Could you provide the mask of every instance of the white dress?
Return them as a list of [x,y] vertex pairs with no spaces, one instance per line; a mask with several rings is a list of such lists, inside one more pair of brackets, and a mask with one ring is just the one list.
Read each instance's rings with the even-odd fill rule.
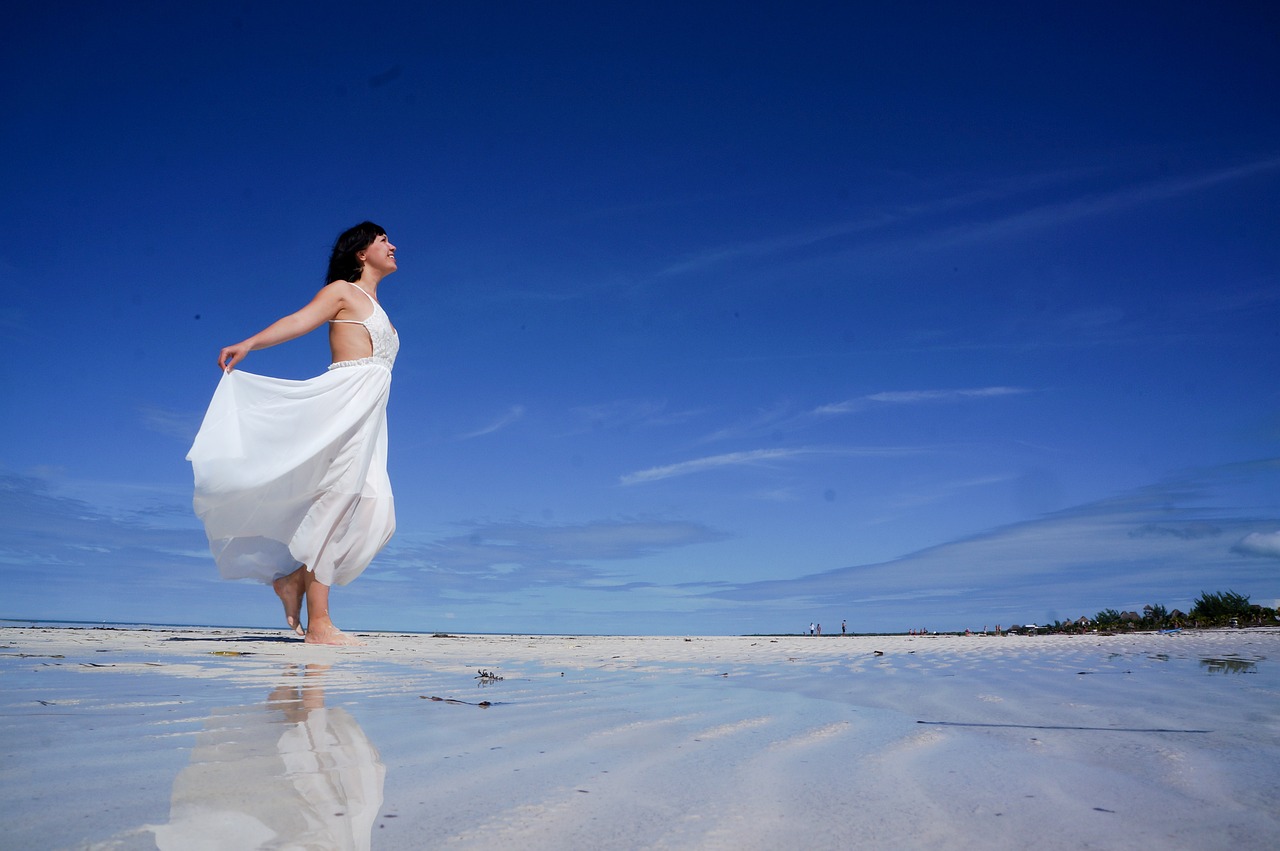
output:
[[221,577],[271,582],[305,564],[324,585],[344,585],[359,576],[395,530],[394,502],[386,469],[387,443],[386,407],[399,339],[382,307],[369,296],[374,310],[365,320],[353,321],[369,330],[373,356],[332,364],[326,373],[303,381],[267,377],[236,370],[223,374],[187,459],[192,463],[195,482],[194,509],[203,522]]
[[297,701],[273,697],[265,706],[217,708],[196,735],[188,766],[179,771],[173,783],[169,823],[149,826],[159,851],[330,849],[337,851],[369,851],[373,826],[383,803],[385,768],[379,754],[354,717],[341,708],[297,709]]

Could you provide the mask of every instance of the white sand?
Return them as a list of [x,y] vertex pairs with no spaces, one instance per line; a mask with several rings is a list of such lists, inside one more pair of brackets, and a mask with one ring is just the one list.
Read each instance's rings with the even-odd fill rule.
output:
[[[983,847],[1208,849],[1270,846],[1280,831],[1280,629],[1104,637],[714,638],[366,636],[366,648],[310,648],[272,631],[3,628],[0,639],[0,845],[15,848],[640,848],[849,848]],[[481,667],[503,677],[490,683],[475,678]]]

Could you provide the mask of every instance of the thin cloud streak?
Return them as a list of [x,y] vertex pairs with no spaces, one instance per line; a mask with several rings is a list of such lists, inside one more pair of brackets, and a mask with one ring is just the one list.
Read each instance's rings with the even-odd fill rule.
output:
[[570,435],[606,431],[625,431],[633,429],[671,426],[686,422],[702,414],[700,410],[694,409],[669,411],[665,400],[634,399],[623,399],[610,402],[577,406],[570,412],[580,424]]
[[460,435],[458,440],[468,440],[495,433],[511,425],[524,417],[526,410],[523,405],[514,405],[505,414],[489,425],[475,431]]
[[901,220],[901,216],[881,215],[869,219],[837,224],[807,232],[749,242],[708,250],[666,267],[657,273],[659,277],[675,276],[697,271],[739,258],[766,256],[809,246],[835,238],[873,230],[893,224]]
[[621,476],[620,484],[624,486],[645,483],[732,467],[761,466],[774,461],[782,461],[806,456],[897,457],[921,453],[922,449],[894,447],[884,448],[797,447],[760,449],[719,454],[663,466],[650,468]]
[[820,416],[846,414],[864,410],[874,404],[892,404],[897,405],[942,403],[962,401],[972,399],[996,398],[1032,392],[1026,388],[1002,386],[992,386],[983,388],[943,390],[887,391],[868,395],[851,400],[823,405],[813,410],[812,414]]
[[[889,238],[880,244],[887,246],[906,246],[916,250],[928,250],[1000,239],[1029,231],[1055,227],[1069,223],[1159,201],[1166,201],[1280,169],[1280,157],[1272,157],[1245,164],[1194,175],[1156,180],[1096,195],[1085,195],[1066,201],[1029,206],[1012,214],[983,219],[970,215],[964,224],[935,228],[923,228],[919,236],[912,238]],[[1014,196],[1020,193],[1011,191],[1003,194],[986,192],[970,193],[908,208],[902,212],[827,226],[774,238],[756,240],[710,249],[662,269],[657,276],[662,277],[698,271],[745,257],[758,258],[773,256],[855,234],[869,233],[951,211]]]
[[1106,215],[1137,206],[1181,197],[1218,186],[1280,169],[1280,156],[1239,166],[1188,177],[1164,179],[1091,197],[1086,197],[1060,203],[1042,205],[1008,216],[997,218],[971,226],[958,226],[917,242],[916,247],[940,248],[1004,238],[1029,231],[1055,227],[1079,220]]
[[985,203],[1004,200],[1031,191],[1092,175],[1098,169],[1076,169],[1068,171],[1001,181],[996,185],[989,184],[979,189],[918,204],[906,205],[895,211],[770,238],[755,240],[708,249],[671,264],[657,273],[659,277],[674,276],[700,270],[743,257],[762,257],[812,246],[826,241],[894,226]]
[[756,437],[780,430],[796,420],[795,416],[787,406],[778,406],[771,409],[760,411],[748,421],[734,424],[718,429],[700,439],[699,443],[713,443],[728,440]]
[[[726,534],[695,522],[636,519],[624,519],[564,524],[537,524],[520,522],[459,524],[466,528],[462,533],[429,541],[410,541],[393,544],[379,558],[379,564],[412,574],[427,574],[433,593],[446,593],[454,599],[481,602],[492,593],[507,593],[554,586],[562,592],[613,590],[626,582],[614,577],[605,563],[643,559],[676,549],[725,540]],[[652,583],[635,581],[629,587],[652,587]]]
[[203,413],[170,410],[156,405],[142,405],[138,410],[144,426],[151,431],[187,442],[194,440],[202,418]]
[[800,448],[794,449],[775,448],[728,453],[705,457],[669,465],[651,468],[620,476],[620,483],[625,486],[671,478],[728,467],[751,465],[814,454],[820,450]]
[[795,413],[782,406],[762,411],[748,421],[721,428],[700,439],[699,443],[711,443],[734,439],[759,438],[767,434],[805,429],[832,417],[853,414],[880,406],[898,405],[955,403],[973,400],[1001,398],[1035,392],[1028,388],[1004,386],[992,386],[978,388],[933,390],[884,391],[844,401],[824,404],[807,411]]

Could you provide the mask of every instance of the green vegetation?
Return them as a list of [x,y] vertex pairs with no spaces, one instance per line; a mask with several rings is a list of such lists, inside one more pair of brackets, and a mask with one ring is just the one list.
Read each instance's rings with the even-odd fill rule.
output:
[[[1098,631],[1110,633],[1181,629],[1280,626],[1280,613],[1277,609],[1250,603],[1249,596],[1228,591],[1214,593],[1202,592],[1188,614],[1177,610],[1170,611],[1160,604],[1143,605],[1141,612],[1129,611],[1122,612],[1112,608],[1102,610],[1091,618],[1085,616],[1072,620],[1034,625],[1017,625],[997,628],[996,634],[1016,633],[1057,634],[1082,634]],[[822,637],[847,637],[881,635],[899,635],[903,633],[836,633]],[[751,634],[755,637],[775,638],[796,633]],[[973,634],[968,630],[954,632],[930,634],[966,635]]]
[[1055,633],[1079,633],[1096,630],[1111,632],[1186,628],[1208,628],[1280,625],[1280,616],[1276,609],[1250,603],[1248,596],[1231,591],[1212,593],[1203,591],[1188,614],[1175,609],[1171,612],[1158,603],[1144,606],[1141,612],[1129,611],[1123,612],[1110,608],[1098,612],[1093,618],[1083,617],[1076,620],[1039,626],[1035,631]]
[[1117,626],[1121,623],[1122,619],[1121,613],[1114,609],[1106,609],[1099,612],[1094,619],[1096,626],[1110,628]]
[[1192,616],[1213,622],[1229,621],[1233,619],[1243,621],[1251,617],[1253,610],[1263,608],[1250,605],[1248,596],[1243,596],[1232,591],[1212,594],[1202,592],[1192,610]]

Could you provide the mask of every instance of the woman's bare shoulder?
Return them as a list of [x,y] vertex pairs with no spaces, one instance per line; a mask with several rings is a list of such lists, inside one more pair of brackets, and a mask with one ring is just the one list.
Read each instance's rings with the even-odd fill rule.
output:
[[345,320],[354,318],[363,313],[367,313],[367,306],[355,291],[360,287],[344,280],[337,280],[328,284],[318,292],[313,300],[313,304],[320,304],[326,306],[329,320],[336,318]]
[[314,300],[318,301],[347,303],[350,300],[352,284],[343,280],[336,280],[327,284],[317,292]]

